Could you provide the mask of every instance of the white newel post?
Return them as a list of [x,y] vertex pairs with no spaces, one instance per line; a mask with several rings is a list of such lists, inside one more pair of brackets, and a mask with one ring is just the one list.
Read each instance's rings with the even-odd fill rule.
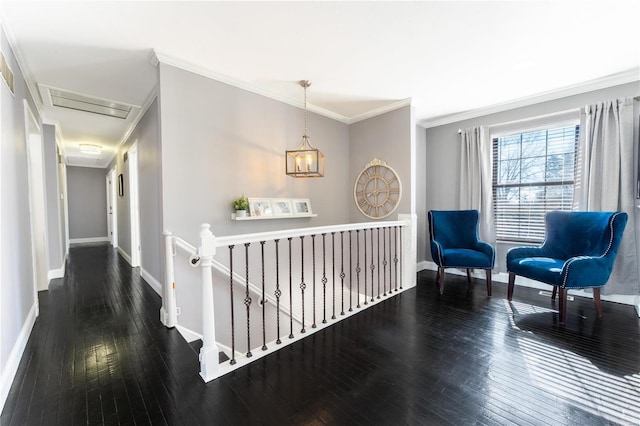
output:
[[403,262],[401,266],[403,275],[403,287],[408,288],[415,287],[417,278],[417,214],[398,214],[398,221],[402,221],[406,223],[406,225],[403,229],[402,262]]
[[165,231],[163,234],[164,238],[165,258],[165,277],[163,289],[162,306],[160,310],[160,319],[163,325],[168,328],[172,328],[176,326],[177,319],[176,318],[177,311],[176,307],[175,292],[174,252],[173,243],[173,237],[171,232]]
[[210,229],[210,225],[205,223],[201,225],[200,240],[201,238],[201,245],[199,249],[200,263],[202,271],[202,295],[203,345],[200,351],[199,359],[201,368],[200,375],[205,382],[212,380],[218,376],[219,360],[218,349],[216,344],[212,273],[212,259],[215,254],[215,238]]

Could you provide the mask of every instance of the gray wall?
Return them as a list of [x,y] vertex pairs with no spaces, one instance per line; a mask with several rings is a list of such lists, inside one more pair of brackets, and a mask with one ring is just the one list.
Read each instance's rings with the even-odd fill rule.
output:
[[54,126],[45,124],[42,129],[43,131],[43,147],[44,171],[46,198],[47,217],[49,270],[61,269],[64,261],[64,255],[66,250],[63,242],[61,223],[64,219],[61,215],[60,201],[61,187],[58,180],[59,174],[59,169],[55,130]]
[[130,208],[130,194],[128,190],[129,175],[128,164],[123,161],[123,156],[136,142],[138,147],[139,204],[141,251],[141,268],[162,284],[164,277],[163,271],[162,208],[161,179],[161,150],[159,132],[159,117],[158,102],[156,98],[151,104],[106,171],[116,167],[116,175],[123,173],[125,191],[123,197],[116,197],[116,207],[118,218],[118,246],[131,257]]
[[[582,107],[587,104],[611,99],[637,96],[640,92],[640,82],[634,82],[605,89],[589,92],[484,116],[431,128],[419,133],[421,138],[426,147],[426,155],[423,159],[426,178],[421,183],[422,188],[418,188],[418,194],[425,194],[425,212],[432,209],[459,209],[459,174],[461,150],[457,129],[483,125],[491,126],[518,120],[526,119]],[[418,234],[418,246],[424,247],[424,257],[418,257],[418,261],[432,259],[428,248],[428,232]],[[497,248],[496,267],[503,272],[506,252],[510,246],[499,243]],[[635,131],[634,140],[638,141],[638,102],[634,103]],[[427,219],[419,217],[418,223]]]
[[68,202],[69,216],[69,236],[70,240],[89,238],[100,238],[108,236],[107,223],[106,184],[105,170],[99,168],[77,167],[67,167]]
[[20,345],[26,343],[27,336],[20,334],[23,329],[30,331],[35,319],[30,313],[35,314],[36,300],[34,296],[34,280],[32,270],[32,257],[26,148],[24,132],[25,121],[24,117],[23,100],[27,99],[37,119],[37,110],[28,91],[22,74],[4,32],[0,30],[0,47],[14,75],[15,96],[11,94],[4,82],[0,82],[1,115],[0,130],[0,163],[0,237],[1,241],[0,260],[0,366],[1,373],[0,388],[0,404],[4,402],[4,398],[13,379],[14,370],[10,370],[7,361],[12,350],[20,350]]
[[411,180],[411,172],[413,165],[413,160],[411,156],[412,132],[412,124],[411,106],[406,107],[396,110],[355,123],[350,126],[350,157],[348,187],[350,199],[349,208],[349,218],[351,222],[364,222],[370,220],[359,211],[353,200],[353,188],[354,182],[367,163],[376,158],[384,161],[397,172],[401,182],[403,193],[398,207],[395,212],[384,220],[397,220],[398,213],[412,213],[411,198],[412,185]]
[[[419,262],[426,259],[428,250],[425,244],[428,240],[427,213],[427,200],[426,193],[427,189],[430,185],[430,181],[427,178],[428,168],[424,163],[423,159],[427,158],[426,135],[426,130],[419,126],[415,126],[416,150],[416,204],[417,226],[418,243],[417,248],[417,261]],[[432,184],[438,181],[431,181]],[[426,242],[423,241],[426,236]]]
[[[349,129],[347,125],[313,113],[308,114],[308,128],[312,143],[325,154],[325,177],[320,179],[295,179],[285,175],[284,151],[299,145],[304,130],[303,111],[299,108],[164,64],[160,64],[160,106],[163,167],[162,171],[164,228],[196,244],[201,222],[211,223],[215,235],[230,235],[271,230],[343,223],[348,221],[351,204],[351,177],[349,171]],[[230,220],[231,200],[244,193],[247,197],[264,197],[309,198],[317,218],[264,220],[239,222]]]

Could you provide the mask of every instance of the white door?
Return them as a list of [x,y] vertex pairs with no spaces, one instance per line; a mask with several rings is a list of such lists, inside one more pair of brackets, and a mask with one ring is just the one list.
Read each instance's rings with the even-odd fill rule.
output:
[[132,267],[136,267],[140,266],[140,251],[141,253],[140,241],[139,208],[138,177],[138,159],[137,142],[132,147],[128,152],[129,191],[130,197],[130,204],[131,240],[131,253]]
[[27,155],[27,160],[29,191],[33,272],[34,276],[34,291],[48,290],[48,261],[46,213],[44,170],[43,151],[41,130],[27,102],[24,100],[25,130],[25,139]]
[[111,244],[114,248],[118,246],[117,227],[117,197],[116,193],[117,189],[116,176],[116,171],[115,168],[110,170],[106,177],[107,191],[107,213],[108,233]]

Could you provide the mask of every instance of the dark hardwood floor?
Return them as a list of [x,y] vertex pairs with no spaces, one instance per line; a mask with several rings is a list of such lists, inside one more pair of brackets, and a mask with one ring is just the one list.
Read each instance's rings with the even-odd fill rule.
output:
[[434,283],[435,271],[420,272],[418,286],[219,379],[204,385],[199,376],[197,349],[186,343],[176,330],[165,329],[159,321],[160,298],[110,246],[96,245],[71,248],[65,278],[53,282],[49,291],[40,293],[40,312],[0,419],[2,425],[148,424],[197,425],[303,424],[308,425],[474,425],[573,425],[640,424],[640,324],[633,307],[603,302],[604,317],[598,320],[591,300],[579,298],[568,304],[567,326],[559,327],[553,303],[535,290],[517,287],[513,303],[506,303],[506,284],[494,283],[493,298],[487,298],[483,280],[476,283],[468,294],[465,279],[448,275],[445,293],[440,297]]

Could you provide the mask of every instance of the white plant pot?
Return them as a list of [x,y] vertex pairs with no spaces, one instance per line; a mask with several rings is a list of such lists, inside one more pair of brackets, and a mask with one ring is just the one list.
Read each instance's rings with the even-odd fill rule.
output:
[[236,217],[239,218],[243,217],[247,217],[247,211],[245,210],[236,210]]

